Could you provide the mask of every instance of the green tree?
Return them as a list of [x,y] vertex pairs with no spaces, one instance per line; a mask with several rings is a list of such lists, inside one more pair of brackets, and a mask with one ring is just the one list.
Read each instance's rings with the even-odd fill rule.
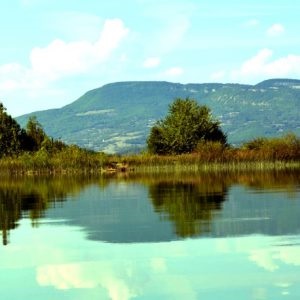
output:
[[36,116],[33,116],[29,118],[26,126],[26,132],[29,139],[29,145],[30,150],[35,151],[39,150],[42,146],[43,141],[47,138],[47,136],[44,131],[42,126],[37,120]]
[[23,142],[26,137],[26,133],[20,126],[11,116],[6,113],[6,109],[1,102],[0,105],[0,157],[9,155],[13,155],[17,154],[22,150],[22,146]]
[[226,144],[226,136],[221,130],[219,121],[213,120],[209,107],[199,105],[195,100],[187,98],[186,99],[178,98],[169,106],[169,112],[165,119],[157,122],[151,130],[147,141],[148,149],[151,153],[162,154],[179,154],[192,152],[200,141],[217,141]]

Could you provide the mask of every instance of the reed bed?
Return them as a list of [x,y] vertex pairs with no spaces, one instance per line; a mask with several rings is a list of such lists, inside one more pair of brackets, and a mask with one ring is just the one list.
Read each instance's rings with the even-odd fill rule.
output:
[[239,148],[229,147],[217,142],[206,142],[200,143],[192,153],[177,155],[153,155],[146,153],[135,155],[128,155],[120,158],[123,164],[127,165],[136,171],[163,172],[180,172],[191,171],[195,172],[202,171],[260,170],[271,170],[276,169],[280,170],[287,169],[300,169],[300,139],[294,135],[290,134],[283,137],[270,139],[260,138],[246,143]]
[[259,170],[263,171],[274,170],[293,170],[300,169],[300,161],[257,161],[259,162],[251,161],[239,161],[209,162],[204,162],[200,160],[184,158],[185,159],[178,158],[178,160],[169,158],[170,159],[165,159],[157,160],[151,159],[142,163],[131,160],[127,163],[130,169],[137,173],[149,172],[154,173],[169,173],[176,172],[174,173],[197,172],[210,172],[233,171],[248,171]]
[[81,149],[77,147],[70,147],[56,153],[49,153],[46,151],[41,150],[34,153],[24,153],[18,156],[8,157],[4,157],[0,159],[0,170],[1,175],[5,175],[17,174],[21,175],[44,174],[100,174],[106,164],[107,156],[102,153],[97,153]]
[[112,172],[157,173],[177,173],[200,172],[207,172],[260,170],[264,171],[271,170],[291,170],[300,169],[300,160],[275,160],[271,161],[265,160],[257,161],[225,160],[221,161],[217,160],[206,161],[201,158],[193,154],[188,154],[177,156],[138,155],[114,156],[108,156],[101,154],[86,154],[81,156],[73,155],[56,155],[50,156],[38,154],[34,155],[24,154],[18,157],[0,158],[0,175],[11,174],[29,174],[91,174],[100,174]]
[[300,139],[291,135],[282,138],[266,139],[257,139],[247,143],[239,148],[225,146],[215,142],[206,142],[198,145],[193,153],[177,155],[158,155],[147,153],[143,153],[128,155],[111,155],[90,151],[74,146],[69,146],[59,151],[52,152],[42,149],[36,152],[26,152],[16,156],[8,156],[0,158],[0,174],[98,174],[114,172],[157,173],[176,173],[195,172],[246,171],[259,170],[263,171],[272,170],[287,170],[300,169]]

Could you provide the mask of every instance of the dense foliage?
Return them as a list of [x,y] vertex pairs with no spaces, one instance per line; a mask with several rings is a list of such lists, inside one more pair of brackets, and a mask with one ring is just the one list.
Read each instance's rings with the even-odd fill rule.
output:
[[150,135],[147,141],[149,151],[152,153],[161,154],[178,154],[193,152],[199,142],[204,141],[217,141],[223,144],[226,144],[226,136],[222,131],[218,121],[213,120],[210,110],[207,106],[200,106],[195,100],[187,98],[186,99],[178,98],[169,106],[169,113],[164,120],[158,121],[151,130]]
[[239,151],[242,153],[248,153],[248,156],[252,155],[254,160],[275,160],[279,161],[298,160],[300,159],[300,138],[293,133],[289,133],[284,136],[270,139],[264,137],[260,138],[256,138],[250,141],[244,143]]
[[28,121],[26,126],[26,130],[20,127],[20,125],[7,113],[5,108],[1,102],[0,105],[0,157],[12,156],[19,155],[25,152],[36,152],[40,150],[46,150],[49,152],[60,150],[67,146],[62,142],[51,138],[46,135],[41,124],[37,120],[34,116],[30,117]]
[[90,150],[83,149],[75,145],[67,145],[60,140],[56,140],[48,136],[41,125],[34,116],[30,117],[26,125],[26,129],[22,129],[18,123],[9,115],[4,107],[0,102],[0,165],[1,173],[24,173],[28,172],[41,173],[72,173],[80,171],[85,173],[98,172],[104,164],[106,157],[103,153],[97,153]]
[[28,121],[26,127],[26,131],[28,139],[29,146],[30,150],[35,151],[39,150],[42,146],[43,141],[47,138],[47,137],[41,125],[37,120],[35,116],[31,116]]
[[2,103],[0,103],[0,157],[4,156],[17,154],[21,152],[26,146],[26,133],[20,126],[11,116],[6,113],[6,110]]

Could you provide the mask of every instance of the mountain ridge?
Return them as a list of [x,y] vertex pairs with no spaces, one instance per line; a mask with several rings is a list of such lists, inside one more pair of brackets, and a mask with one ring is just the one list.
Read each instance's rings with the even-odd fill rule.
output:
[[114,152],[135,151],[143,148],[151,126],[166,115],[170,103],[177,97],[188,97],[196,99],[200,104],[208,105],[211,109],[214,117],[220,120],[223,129],[228,135],[229,142],[236,144],[258,136],[275,136],[291,131],[300,134],[299,116],[300,94],[300,79],[268,79],[254,85],[231,83],[191,83],[185,84],[162,81],[127,81],[110,83],[98,88],[88,91],[72,103],[62,107],[43,111],[35,112],[18,117],[17,120],[23,127],[30,116],[35,115],[44,128],[47,134],[55,138],[59,138],[68,143],[74,143],[84,147],[99,151]]

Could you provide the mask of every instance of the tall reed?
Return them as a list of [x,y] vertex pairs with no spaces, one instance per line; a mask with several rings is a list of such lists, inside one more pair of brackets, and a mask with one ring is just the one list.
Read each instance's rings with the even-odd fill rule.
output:
[[17,156],[8,156],[0,158],[0,174],[62,174],[66,173],[71,174],[99,174],[105,172],[114,172],[118,171],[167,173],[174,172],[188,172],[232,170],[265,170],[300,169],[300,139],[293,135],[287,135],[281,138],[265,139],[256,139],[245,144],[237,148],[226,146],[216,142],[201,142],[192,153],[177,155],[156,155],[145,152],[129,155],[110,155],[102,153],[98,153],[80,148],[76,146],[68,146],[58,151],[49,151],[43,148],[35,152],[25,152]]

